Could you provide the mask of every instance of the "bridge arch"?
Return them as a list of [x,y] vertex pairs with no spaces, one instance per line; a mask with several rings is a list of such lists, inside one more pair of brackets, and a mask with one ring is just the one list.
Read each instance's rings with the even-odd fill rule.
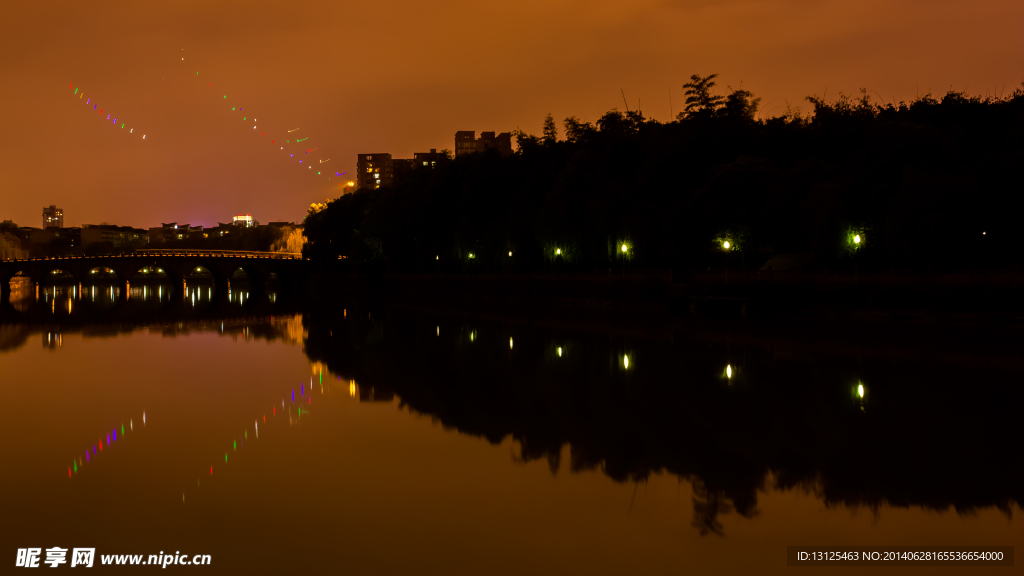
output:
[[83,271],[82,278],[82,282],[93,281],[110,281],[120,279],[120,275],[116,269],[103,265],[99,265]]
[[39,281],[44,282],[77,283],[79,279],[78,275],[73,271],[71,266],[52,265],[44,267],[44,273]]

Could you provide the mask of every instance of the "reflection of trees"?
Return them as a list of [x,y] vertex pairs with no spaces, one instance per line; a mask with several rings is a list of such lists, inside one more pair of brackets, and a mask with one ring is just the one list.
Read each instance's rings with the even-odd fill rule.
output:
[[[404,406],[434,418],[443,426],[499,443],[510,435],[519,445],[518,461],[546,460],[553,473],[560,469],[562,446],[569,444],[571,471],[598,469],[617,482],[636,482],[662,470],[692,481],[694,493],[694,526],[703,534],[721,534],[721,514],[757,515],[759,489],[813,489],[827,504],[874,507],[885,505],[964,510],[995,506],[1005,509],[1021,500],[1022,470],[1006,457],[1013,449],[1013,415],[1021,405],[1021,390],[1006,383],[1020,381],[1021,366],[986,364],[989,358],[946,365],[927,353],[917,359],[867,358],[862,347],[847,353],[805,353],[799,348],[775,348],[775,343],[737,347],[715,342],[716,336],[628,343],[635,360],[628,373],[620,369],[621,338],[582,334],[566,335],[545,329],[476,322],[472,342],[467,328],[411,314],[351,313],[335,323],[322,314],[303,316],[308,330],[306,353],[342,376],[399,396]],[[862,377],[870,392],[863,408],[851,392]],[[738,368],[728,383],[722,373],[727,362]],[[554,356],[555,340],[566,346],[566,357]],[[509,351],[508,337],[515,330],[515,351]],[[822,346],[819,333],[806,346]]]
[[0,351],[11,350],[18,348],[27,341],[32,332],[28,326],[22,325],[8,325],[0,324]]
[[79,334],[84,338],[107,338],[128,335],[138,329],[147,329],[153,333],[158,333],[165,337],[186,336],[193,333],[214,332],[228,337],[252,340],[281,341],[288,344],[300,343],[293,331],[297,323],[301,329],[301,316],[295,315],[280,316],[249,316],[234,318],[189,319],[169,322],[156,320],[93,324],[74,324],[59,328],[36,324],[0,324],[0,352],[20,348],[32,334],[49,331],[53,331],[62,335]]

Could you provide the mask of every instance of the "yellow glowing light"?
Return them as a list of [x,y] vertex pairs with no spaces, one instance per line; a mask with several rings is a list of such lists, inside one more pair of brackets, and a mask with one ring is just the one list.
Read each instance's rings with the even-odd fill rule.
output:
[[726,374],[727,378],[731,379],[732,377],[732,370],[731,365],[727,365],[726,370]]
[[854,243],[859,244],[861,241],[861,237],[859,234],[854,236]]
[[623,362],[624,368],[628,369],[629,367],[629,360],[628,355],[624,355],[623,358]]
[[628,249],[626,244],[622,244],[621,248],[621,252],[626,253]]
[[436,333],[438,337],[439,335],[439,326],[436,327]]
[[475,258],[475,254],[473,253],[469,253],[469,257],[470,259],[474,259]]
[[865,394],[865,390],[863,384],[859,384],[857,390],[858,395],[860,398],[864,398]]
[[439,256],[436,255],[435,258],[435,260],[439,260]]
[[513,338],[510,337],[509,346],[511,350],[513,347]]
[[510,250],[508,253],[509,258],[510,257],[512,256],[512,252]]
[[350,383],[349,389],[350,397],[355,397],[356,395],[356,385],[354,380],[351,380]]
[[562,357],[562,348],[560,347],[557,348],[557,353],[558,357]]
[[560,255],[561,253],[561,252],[560,248],[556,248],[556,255]]
[[731,243],[728,240],[724,241],[722,245],[724,250],[725,248],[726,250],[730,249]]

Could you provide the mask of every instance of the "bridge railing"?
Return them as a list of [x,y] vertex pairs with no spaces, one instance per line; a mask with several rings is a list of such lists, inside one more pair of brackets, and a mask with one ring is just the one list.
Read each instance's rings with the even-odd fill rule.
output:
[[137,249],[134,254],[141,256],[177,256],[200,257],[257,258],[282,259],[302,259],[301,253],[287,252],[271,252],[249,251],[227,250],[203,250],[181,249]]
[[61,256],[19,259],[3,259],[2,262],[23,262],[55,260],[101,259],[116,258],[128,258],[136,256],[173,256],[206,257],[251,258],[280,259],[290,260],[295,259],[302,260],[302,253],[290,252],[271,252],[224,250],[159,249],[138,249],[132,254],[124,254],[100,256]]

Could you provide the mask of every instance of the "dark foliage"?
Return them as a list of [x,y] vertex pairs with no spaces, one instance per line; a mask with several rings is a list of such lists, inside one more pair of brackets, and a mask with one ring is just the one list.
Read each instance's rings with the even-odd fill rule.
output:
[[[553,121],[546,121],[543,138],[516,131],[518,151],[510,157],[484,153],[464,156],[433,171],[420,172],[394,188],[348,194],[307,219],[308,256],[329,261],[345,255],[354,266],[399,272],[509,272],[557,269],[602,270],[624,266],[684,270],[724,264],[758,266],[775,253],[813,254],[816,266],[878,268],[998,268],[1019,264],[1024,246],[1024,230],[1013,223],[1024,207],[1024,89],[1003,98],[981,98],[957,92],[891,105],[873,104],[866,94],[831,101],[809,96],[814,112],[805,117],[790,107],[783,117],[757,118],[758,99],[742,88],[724,96],[713,94],[715,76],[694,76],[688,84],[687,108],[676,121],[664,125],[637,112],[610,111],[593,124],[571,117],[564,120],[565,140],[558,140]],[[731,250],[722,250],[722,239],[731,239]]]

